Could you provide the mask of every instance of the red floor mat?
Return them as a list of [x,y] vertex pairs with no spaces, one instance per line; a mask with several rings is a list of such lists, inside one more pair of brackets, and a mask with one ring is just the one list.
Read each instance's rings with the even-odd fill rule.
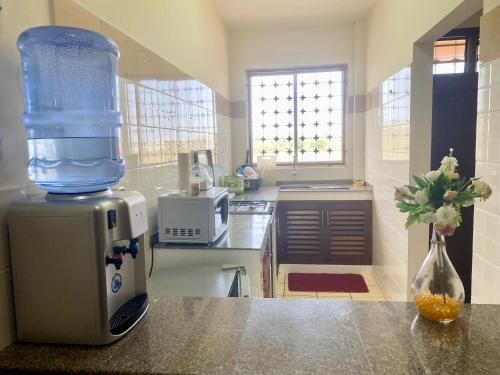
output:
[[366,293],[369,291],[362,275],[346,273],[348,274],[306,273],[290,273],[287,275],[288,283],[288,289],[291,291],[316,292],[321,292]]

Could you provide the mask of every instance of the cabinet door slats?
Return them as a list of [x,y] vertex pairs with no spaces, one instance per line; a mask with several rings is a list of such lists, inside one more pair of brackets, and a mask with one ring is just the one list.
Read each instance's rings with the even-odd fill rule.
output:
[[321,252],[322,244],[321,238],[322,210],[299,204],[296,208],[293,204],[282,213],[280,222],[283,226],[284,234],[282,234],[281,242],[283,243],[286,251],[286,257],[293,261],[300,261],[306,259],[313,259],[319,256]]
[[278,203],[278,220],[279,224],[278,253],[281,263],[350,264],[371,264],[372,249],[371,228],[371,201],[284,201]]
[[356,261],[362,261],[369,249],[371,232],[369,225],[371,219],[368,215],[367,210],[362,210],[354,208],[350,210],[342,208],[330,207],[328,210],[328,243],[330,252],[332,259],[344,260],[349,259]]

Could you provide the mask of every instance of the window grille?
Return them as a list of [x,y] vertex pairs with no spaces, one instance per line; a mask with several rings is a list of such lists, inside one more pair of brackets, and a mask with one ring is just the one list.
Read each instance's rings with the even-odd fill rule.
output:
[[256,162],[259,155],[276,155],[277,163],[284,164],[317,164],[322,163],[335,164],[344,163],[344,127],[345,105],[345,66],[334,66],[336,67],[258,71],[248,72],[252,161]]

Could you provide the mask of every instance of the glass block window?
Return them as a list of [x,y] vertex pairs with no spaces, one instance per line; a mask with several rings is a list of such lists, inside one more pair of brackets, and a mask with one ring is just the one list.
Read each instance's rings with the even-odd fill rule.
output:
[[434,61],[433,70],[434,74],[443,74],[464,73],[465,71],[466,50],[467,38],[459,38],[457,39],[449,39],[439,40],[434,43]]
[[380,112],[380,123],[382,160],[392,161],[401,160],[409,160],[410,115],[410,97],[411,69],[407,67],[401,70],[382,83],[380,94],[381,105]]
[[343,163],[343,145],[345,96],[344,67],[332,67],[327,69],[300,69],[281,71],[249,72],[249,78],[252,161],[256,162],[259,155],[275,155],[279,164],[299,163],[306,164],[331,163]]

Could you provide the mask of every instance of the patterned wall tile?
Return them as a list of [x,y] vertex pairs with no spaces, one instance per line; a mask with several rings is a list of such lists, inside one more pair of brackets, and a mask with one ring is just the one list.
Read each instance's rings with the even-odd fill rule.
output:
[[393,198],[394,186],[408,184],[409,165],[410,95],[410,68],[406,67],[382,83],[378,89],[378,94],[373,90],[367,95],[367,105],[365,133],[366,161],[366,180],[373,185],[373,255],[375,275],[386,297],[391,300],[407,300],[408,234],[404,226],[405,217],[396,209]]

